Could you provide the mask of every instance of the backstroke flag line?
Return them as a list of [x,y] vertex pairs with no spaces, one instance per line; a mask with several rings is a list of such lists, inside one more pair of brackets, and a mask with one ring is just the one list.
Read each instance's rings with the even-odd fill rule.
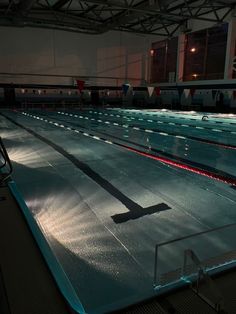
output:
[[123,94],[126,96],[128,91],[130,87],[130,84],[126,83],[127,84],[123,84],[122,87]]
[[154,89],[154,87],[153,86],[149,86],[147,87],[148,91],[149,97],[151,97],[153,93]]
[[155,90],[156,96],[160,96],[161,95],[161,91],[160,87],[155,87]]
[[233,91],[232,90],[228,90],[227,92],[229,100],[230,99],[231,99],[233,95]]
[[78,89],[80,92],[81,93],[83,91],[85,83],[85,81],[80,80],[76,80]]
[[190,89],[184,89],[185,98],[189,98],[188,97],[190,93]]
[[190,94],[193,99],[193,97],[194,95],[196,90],[193,88],[190,89]]

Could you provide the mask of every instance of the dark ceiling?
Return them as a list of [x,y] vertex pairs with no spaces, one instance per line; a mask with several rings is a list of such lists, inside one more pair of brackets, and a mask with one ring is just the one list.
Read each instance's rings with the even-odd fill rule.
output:
[[59,29],[74,32],[92,34],[101,34],[111,30],[119,30],[128,32],[159,35],[166,37],[172,37],[180,27],[183,31],[188,30],[188,20],[208,21],[215,23],[222,23],[230,14],[234,13],[234,9],[236,1],[214,1],[204,0],[200,1],[186,0],[129,0],[88,0],[84,1],[72,0],[5,0],[0,2],[0,25],[4,26],[31,27],[36,27],[54,29]]

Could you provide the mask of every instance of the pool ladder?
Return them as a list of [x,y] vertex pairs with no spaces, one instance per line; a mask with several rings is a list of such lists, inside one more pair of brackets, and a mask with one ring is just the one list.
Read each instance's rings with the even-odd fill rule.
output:
[[11,162],[8,154],[1,137],[0,138],[0,186],[9,178],[13,170]]

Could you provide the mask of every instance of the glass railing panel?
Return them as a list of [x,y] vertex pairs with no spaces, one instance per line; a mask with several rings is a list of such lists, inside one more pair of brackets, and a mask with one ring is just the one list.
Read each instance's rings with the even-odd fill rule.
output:
[[223,269],[223,268],[236,266],[236,244],[235,240],[236,228],[236,223],[228,225],[192,235],[156,245],[155,253],[154,272],[154,289],[160,289],[167,286],[190,281],[196,279],[198,275],[199,268],[191,258],[187,259],[185,255],[186,250],[190,250],[194,252],[199,259],[201,265],[206,272],[213,271],[217,272]]

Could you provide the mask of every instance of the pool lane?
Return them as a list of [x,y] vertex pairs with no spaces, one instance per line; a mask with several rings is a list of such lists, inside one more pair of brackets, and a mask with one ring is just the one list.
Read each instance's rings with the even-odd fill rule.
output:
[[201,123],[203,115],[208,117],[206,121],[203,121],[209,123],[209,127],[212,123],[213,126],[215,124],[227,126],[233,127],[232,126],[236,127],[236,115],[234,114],[221,114],[204,112],[182,111],[167,110],[163,109],[159,110],[152,109],[154,110],[146,110],[124,109],[116,109],[112,108],[114,109],[106,109],[106,111],[110,111],[113,113],[130,114],[133,116],[138,116],[140,115],[144,117],[151,117],[149,116],[158,117],[168,117],[168,119],[177,119],[193,121],[200,121]]
[[[59,114],[77,118],[80,119],[85,119],[98,122],[108,124],[106,125],[112,124],[111,125],[123,127],[131,129],[144,131],[150,133],[163,134],[164,131],[166,135],[171,135],[183,137],[197,141],[202,142],[213,145],[216,145],[231,149],[236,149],[236,145],[231,144],[226,142],[230,141],[230,136],[232,134],[232,142],[234,139],[236,134],[227,131],[230,135],[227,136],[224,134],[221,139],[215,138],[217,139],[210,139],[208,133],[211,135],[208,131],[203,134],[199,132],[200,128],[202,130],[204,129],[201,127],[196,127],[197,129],[196,135],[194,137],[194,130],[191,135],[190,132],[184,134],[183,130],[176,130],[167,126],[160,127],[159,125],[162,124],[163,122],[159,120],[157,122],[158,125],[151,125],[146,122],[154,122],[153,120],[149,120],[141,119],[143,121],[135,124],[133,123],[127,123],[127,121],[124,122],[120,116],[121,115],[117,115],[121,118],[106,118],[105,115],[101,118],[99,115],[96,119],[93,115],[82,112],[79,114],[68,112],[58,112]],[[212,129],[210,128],[212,132],[216,132],[221,132],[217,129]],[[187,123],[184,127],[188,127]],[[171,122],[166,124],[172,124]],[[215,134],[213,133],[213,137]]]
[[174,125],[182,127],[186,127],[186,125],[190,127],[202,126],[204,130],[205,129],[219,129],[225,131],[236,131],[236,119],[229,119],[233,122],[227,121],[229,122],[222,122],[221,119],[214,119],[209,114],[208,120],[202,120],[202,116],[206,114],[202,113],[194,116],[190,115],[185,115],[162,112],[149,112],[144,110],[139,112],[133,112],[129,110],[111,110],[107,109],[105,110],[86,110],[90,113],[95,114],[101,116],[116,117],[128,120],[137,121],[145,121],[148,123],[162,121],[162,123],[166,124]]
[[[175,117],[175,119],[171,119],[171,116],[165,115],[166,116],[160,115],[156,116],[156,115],[149,117],[145,114],[140,113],[134,116],[133,114],[128,115],[125,113],[121,113],[117,114],[113,113],[108,113],[105,111],[95,111],[97,115],[104,118],[107,113],[109,117],[115,118],[119,118],[124,123],[132,125],[139,124],[143,125],[146,129],[161,129],[167,132],[174,132],[188,136],[190,134],[197,137],[205,139],[210,139],[216,141],[220,140],[227,144],[236,144],[236,125],[231,125],[223,126],[214,124],[208,121],[202,121],[200,118],[192,122],[191,117],[184,118]],[[92,113],[92,111],[89,112]]]
[[[97,183],[81,169],[76,167],[71,161],[47,144],[21,128],[4,119],[6,126],[3,131],[10,156],[14,163],[14,176],[31,210],[48,240],[53,251],[62,265],[86,308],[90,312],[101,313],[152,295],[153,255],[153,250],[156,243],[236,221],[235,204],[235,191],[226,185],[182,171],[131,153],[113,145],[90,138],[63,128],[15,113],[6,113],[15,121],[32,130],[44,138],[63,148],[67,153],[85,163],[127,197],[145,210],[161,204],[168,205],[164,209],[141,217],[132,216],[128,207],[106,189]],[[175,255],[174,250],[165,262],[169,267],[173,266]],[[125,222],[115,222],[112,216],[121,217],[121,221],[127,212],[129,217]]]
[[[99,120],[100,122],[111,123],[117,123],[130,128],[134,128],[138,127],[144,130],[151,131],[156,133],[165,132],[170,135],[182,135],[187,137],[193,139],[201,141],[212,141],[216,144],[218,143],[224,145],[232,145],[235,149],[236,139],[236,127],[229,126],[228,130],[220,128],[206,126],[206,123],[201,121],[199,125],[194,124],[194,125],[189,124],[189,121],[185,121],[185,124],[180,122],[176,124],[177,123],[170,122],[170,119],[164,122],[162,118],[157,120],[142,118],[136,120],[138,121],[132,120],[136,118],[131,117],[128,119],[124,119],[124,116],[120,115],[112,114],[112,116],[105,111],[99,112],[95,111],[94,113],[91,110],[87,111],[81,111],[77,118],[83,118],[83,114],[85,119]],[[65,112],[65,114],[69,115],[73,115],[73,112]],[[59,113],[64,114],[64,112]]]
[[[84,115],[69,113],[60,114],[51,112],[48,117],[57,119],[57,122],[63,123],[65,122],[70,123],[72,127],[81,126],[88,130],[97,132],[101,136],[112,136],[115,140],[119,139],[124,142],[130,144],[140,144],[144,147],[146,151],[161,153],[162,152],[166,157],[171,156],[175,156],[184,162],[187,161],[194,162],[197,167],[199,163],[203,169],[205,164],[209,169],[208,170],[214,169],[228,173],[229,176],[236,176],[236,171],[235,167],[232,167],[236,159],[236,151],[222,147],[187,139],[183,136],[173,136],[163,132],[159,133],[152,133],[144,131],[139,128],[130,130],[127,126],[122,124],[118,119],[117,122],[107,124],[108,120],[103,120],[89,117],[88,115]],[[40,116],[40,112],[36,113]]]
[[[204,176],[232,185],[233,187],[236,186],[236,178],[230,174],[223,172],[211,167],[206,167],[205,165],[198,163],[191,163],[185,159],[169,154],[162,152],[161,153],[165,157],[148,153],[135,147],[127,146],[126,142],[127,143],[132,145],[137,146],[142,149],[148,149],[150,151],[160,154],[158,150],[148,147],[143,146],[145,145],[135,144],[127,140],[120,141],[120,138],[113,136],[112,142],[107,138],[107,134],[100,131],[98,135],[89,131],[87,133],[86,128],[80,126],[77,128],[72,127],[71,122],[66,124],[63,122],[64,124],[57,123],[58,119],[51,118],[48,120],[35,115],[27,114],[23,111],[23,115],[49,123],[57,127],[64,128],[73,132],[79,133],[92,138],[111,144],[118,146],[137,154],[160,162],[198,174]],[[97,136],[103,134],[101,135],[106,137]],[[78,126],[77,124],[72,124],[73,125]],[[55,121],[53,123],[52,119]],[[85,129],[84,131],[80,129]],[[61,121],[63,119],[59,119]],[[115,137],[115,141],[113,140]]]

